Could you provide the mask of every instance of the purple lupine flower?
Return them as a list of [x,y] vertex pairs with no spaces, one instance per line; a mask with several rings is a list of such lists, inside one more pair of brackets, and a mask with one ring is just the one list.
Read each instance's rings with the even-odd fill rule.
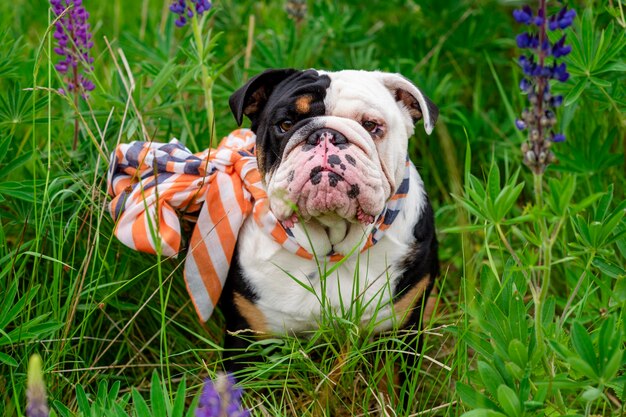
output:
[[241,397],[243,392],[241,388],[235,386],[236,381],[231,374],[225,374],[219,373],[214,381],[206,380],[195,413],[195,417],[249,417],[250,411],[242,408],[241,401]]
[[513,16],[517,22],[522,23],[529,25],[533,20],[533,12],[530,6],[526,5],[521,9],[517,9],[513,11]]
[[210,10],[212,3],[208,0],[188,0],[175,0],[169,7],[170,11],[179,16],[175,21],[176,27],[182,27],[186,25],[189,19],[193,17],[194,13],[200,16],[206,11]]
[[547,28],[553,31],[569,27],[573,22],[577,12],[563,7],[554,15],[548,16],[546,12],[546,2],[541,0],[539,9],[536,13],[527,5],[513,12],[513,16],[516,21],[529,26],[528,30],[516,37],[517,46],[521,49],[529,50],[529,53],[519,57],[518,63],[522,69],[524,76],[519,86],[522,93],[527,95],[530,103],[530,108],[524,109],[519,120],[514,121],[516,126],[519,130],[528,130],[528,141],[522,145],[522,151],[524,155],[524,162],[537,174],[541,174],[550,163],[554,161],[554,154],[549,150],[551,142],[561,142],[565,140],[565,134],[552,131],[556,124],[556,117],[554,109],[562,104],[563,96],[551,94],[550,85],[550,80],[565,82],[569,79],[569,74],[565,63],[559,63],[558,59],[569,54],[572,50],[571,46],[565,44],[566,34],[552,45],[549,40],[546,33]]
[[49,410],[47,402],[46,392],[42,369],[42,359],[37,353],[31,356],[28,364],[27,385],[27,402],[26,413],[27,417],[49,417]]
[[[54,52],[63,57],[55,66],[58,72],[65,75],[69,78],[67,85],[67,92],[77,92],[86,97],[87,92],[94,90],[95,85],[79,68],[87,68],[87,72],[93,71],[92,65],[94,61],[89,52],[93,45],[92,36],[88,22],[89,14],[84,7],[81,0],[49,0],[55,17],[60,17],[55,24],[55,30],[53,35],[57,42]],[[60,89],[61,94],[65,94],[65,89]]]

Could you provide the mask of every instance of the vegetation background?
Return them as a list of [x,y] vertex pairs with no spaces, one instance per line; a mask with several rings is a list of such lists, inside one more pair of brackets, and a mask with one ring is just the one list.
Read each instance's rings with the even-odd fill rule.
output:
[[[194,151],[210,146],[207,114],[214,114],[218,139],[236,127],[227,105],[228,96],[249,77],[267,68],[378,69],[400,73],[412,80],[440,107],[440,120],[432,137],[417,129],[410,150],[435,206],[443,273],[437,285],[437,310],[427,327],[425,350],[419,362],[419,377],[400,389],[400,401],[383,384],[403,348],[402,334],[373,339],[369,331],[353,325],[355,317],[331,318],[326,326],[306,339],[266,339],[253,347],[267,359],[237,376],[245,391],[244,404],[257,416],[345,415],[456,416],[626,415],[626,327],[625,116],[626,78],[624,1],[567,1],[579,14],[567,38],[574,51],[565,58],[572,78],[556,88],[566,97],[557,119],[568,140],[553,147],[559,162],[549,167],[536,190],[532,173],[522,163],[520,147],[525,135],[513,123],[527,103],[517,87],[522,74],[516,62],[515,35],[523,30],[510,15],[522,2],[502,0],[347,1],[271,2],[216,0],[201,22],[202,48],[198,48],[191,25],[176,28],[168,1],[84,1],[93,31],[94,90],[75,107],[72,100],[56,92],[65,82],[56,69],[49,3],[43,0],[14,0],[0,5],[0,416],[25,415],[27,361],[35,351],[42,355],[52,415],[182,416],[191,410],[203,380],[221,369],[222,318],[218,312],[206,326],[199,325],[182,281],[181,261],[132,252],[112,237],[113,222],[106,210],[106,157],[116,144],[148,137],[161,142],[176,136]],[[79,131],[77,148],[72,149],[76,119]],[[212,87],[212,111],[209,107],[207,86]],[[559,2],[548,1],[550,10],[558,10]]]

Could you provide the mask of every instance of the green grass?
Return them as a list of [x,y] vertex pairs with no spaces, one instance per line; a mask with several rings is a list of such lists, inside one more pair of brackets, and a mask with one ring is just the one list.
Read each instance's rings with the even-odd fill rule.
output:
[[[573,2],[579,16],[568,39],[575,47],[567,61],[572,80],[556,88],[568,102],[557,117],[568,141],[553,147],[560,163],[550,167],[541,180],[542,194],[535,193],[533,174],[523,165],[519,148],[524,138],[511,123],[526,104],[517,87],[521,73],[515,62],[515,34],[522,30],[511,18],[511,2],[486,1],[367,2],[309,2],[306,17],[297,23],[288,17],[283,2],[218,1],[201,29],[205,42],[199,53],[191,27],[176,29],[164,2],[85,1],[94,31],[94,92],[75,109],[71,100],[55,92],[64,82],[56,72],[47,1],[17,0],[0,4],[0,390],[0,416],[25,415],[27,359],[34,353],[41,354],[51,407],[59,415],[162,415],[161,407],[173,407],[184,392],[184,411],[190,410],[203,380],[222,369],[221,355],[224,321],[218,311],[206,325],[199,324],[182,280],[182,259],[168,259],[129,251],[113,237],[106,192],[107,156],[117,143],[148,138],[164,142],[176,136],[195,152],[210,145],[209,121],[214,114],[216,139],[236,128],[227,103],[228,96],[254,74],[271,67],[380,69],[402,73],[416,83],[441,109],[441,118],[431,138],[418,129],[409,148],[435,207],[443,272],[436,285],[436,311],[425,331],[425,349],[415,377],[399,391],[410,407],[406,410],[385,385],[406,347],[400,334],[374,335],[356,325],[358,312],[348,319],[329,314],[318,331],[302,338],[286,337],[255,340],[250,352],[265,358],[237,376],[245,390],[244,403],[257,416],[445,416],[624,415],[626,396],[626,323],[625,150],[624,4],[620,0]],[[72,151],[75,117],[80,128],[78,148]],[[540,265],[550,249],[550,267]]]

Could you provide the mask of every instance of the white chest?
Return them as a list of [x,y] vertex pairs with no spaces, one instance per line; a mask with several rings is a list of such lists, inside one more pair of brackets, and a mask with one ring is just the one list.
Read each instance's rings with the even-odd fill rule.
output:
[[280,334],[305,331],[319,327],[326,313],[365,323],[373,322],[378,331],[389,329],[393,325],[391,301],[396,284],[402,272],[400,268],[413,241],[413,227],[419,219],[425,200],[422,183],[416,170],[411,177],[410,192],[405,201],[404,208],[379,242],[369,249],[361,253],[357,251],[339,264],[327,262],[324,256],[317,261],[304,259],[287,251],[259,229],[254,220],[248,219],[240,232],[239,261],[249,284],[258,297],[255,304],[264,316],[269,331]]

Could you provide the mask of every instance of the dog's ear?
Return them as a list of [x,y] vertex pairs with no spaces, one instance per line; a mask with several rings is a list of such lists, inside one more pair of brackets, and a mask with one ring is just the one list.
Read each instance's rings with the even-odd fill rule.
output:
[[233,93],[229,100],[229,105],[238,125],[242,124],[244,114],[254,121],[256,115],[262,110],[275,87],[288,77],[300,71],[294,69],[269,69],[249,80],[245,85]]
[[398,104],[407,109],[415,124],[419,119],[424,119],[424,126],[426,133],[430,135],[438,118],[439,111],[436,105],[426,96],[411,82],[400,74],[379,73],[382,83],[388,88]]

